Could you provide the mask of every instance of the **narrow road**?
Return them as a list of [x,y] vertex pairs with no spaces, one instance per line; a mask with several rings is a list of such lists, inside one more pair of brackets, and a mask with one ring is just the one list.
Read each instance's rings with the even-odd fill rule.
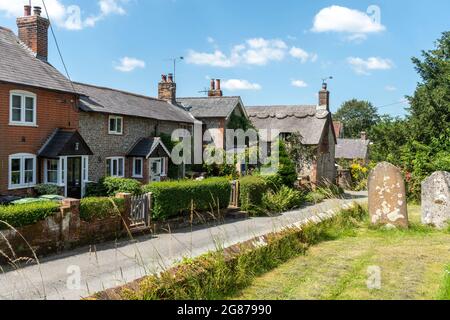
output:
[[123,240],[102,244],[95,247],[85,247],[61,254],[55,255],[41,260],[39,265],[32,265],[16,270],[10,270],[0,269],[0,299],[30,299],[73,300],[88,296],[96,292],[124,284],[165,269],[178,262],[184,257],[195,257],[215,249],[226,247],[275,231],[287,226],[300,222],[317,214],[331,210],[337,210],[346,204],[356,201],[362,203],[367,201],[367,193],[351,193],[352,199],[328,200],[320,204],[289,212],[276,217],[267,217],[242,220],[228,220],[221,224],[198,227],[186,230],[178,230],[170,234],[140,237],[133,240]]

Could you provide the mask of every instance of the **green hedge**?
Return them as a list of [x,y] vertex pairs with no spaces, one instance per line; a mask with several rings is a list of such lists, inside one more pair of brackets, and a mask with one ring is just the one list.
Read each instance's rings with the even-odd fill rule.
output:
[[265,179],[259,176],[246,176],[239,180],[240,182],[240,205],[241,209],[250,213],[251,214],[258,214],[262,208],[263,200],[263,195],[270,189]]
[[87,187],[86,196],[91,197],[99,197],[114,196],[118,193],[130,193],[134,195],[138,195],[142,194],[142,185],[139,181],[132,179],[121,178],[113,177],[102,178],[98,183],[90,183]]
[[80,216],[81,220],[88,222],[95,220],[102,219],[120,215],[120,214],[124,209],[124,199],[101,197],[82,198],[80,205]]
[[163,219],[189,212],[191,211],[192,203],[194,204],[194,210],[199,211],[204,211],[221,209],[229,207],[231,191],[231,183],[225,178],[211,178],[200,181],[196,181],[186,180],[151,183],[143,188],[145,192],[151,192],[153,195],[153,217],[156,219]]
[[[44,202],[39,202],[26,204],[5,206],[0,206],[0,221],[3,221],[16,228],[34,224],[45,219],[50,216],[54,215],[58,210],[61,204],[49,201]],[[0,229],[6,229],[8,228],[4,223],[0,223]]]

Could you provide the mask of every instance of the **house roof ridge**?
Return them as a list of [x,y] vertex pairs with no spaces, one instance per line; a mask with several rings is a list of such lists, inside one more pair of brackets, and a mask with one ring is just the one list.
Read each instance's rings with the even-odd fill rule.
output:
[[152,97],[141,94],[131,92],[120,89],[91,84],[75,81],[74,80],[74,84],[82,86],[86,86],[95,88],[100,89],[108,90],[133,96],[147,99],[156,101],[167,102],[167,101],[159,99],[155,97]]
[[232,98],[236,99],[237,97],[237,99],[242,98],[239,96],[224,96],[220,97],[178,97],[177,100],[180,99],[193,99],[191,100],[196,99],[217,99]]

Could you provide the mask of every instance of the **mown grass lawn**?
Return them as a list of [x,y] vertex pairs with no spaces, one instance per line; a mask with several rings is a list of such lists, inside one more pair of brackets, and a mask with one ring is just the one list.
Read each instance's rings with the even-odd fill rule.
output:
[[[298,257],[254,281],[253,285],[244,290],[232,299],[268,299],[273,300],[296,299],[333,299],[342,300],[399,299],[403,300],[438,299],[450,299],[450,231],[438,231],[420,225],[420,207],[410,205],[409,212],[412,225],[410,230],[406,231],[393,230],[389,231],[370,229],[367,223],[356,230],[353,235],[322,243],[310,248],[305,256]],[[381,289],[368,289],[369,267],[377,267],[381,272]]]

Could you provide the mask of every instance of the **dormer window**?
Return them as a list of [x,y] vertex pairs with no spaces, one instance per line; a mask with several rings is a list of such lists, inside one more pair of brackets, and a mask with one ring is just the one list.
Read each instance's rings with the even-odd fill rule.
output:
[[32,93],[23,91],[10,91],[10,125],[29,126],[36,126],[37,122],[36,117],[36,95]]

